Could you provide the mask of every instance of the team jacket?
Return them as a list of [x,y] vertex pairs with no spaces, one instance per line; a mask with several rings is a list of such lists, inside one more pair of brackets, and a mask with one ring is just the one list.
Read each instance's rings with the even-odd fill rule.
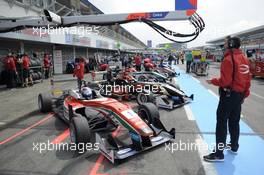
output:
[[8,70],[12,70],[16,71],[16,66],[15,61],[13,56],[9,56],[7,57],[6,57],[4,62],[5,64],[5,69]]
[[82,62],[80,63],[79,63],[75,66],[74,73],[73,75],[77,77],[78,78],[83,79],[84,77],[84,63]]
[[135,64],[137,65],[141,65],[141,57],[137,56],[135,58]]
[[245,93],[245,97],[248,97],[250,93],[249,89],[251,84],[250,81],[251,81],[251,77],[249,61],[244,55],[240,49],[235,49],[233,50],[234,58],[235,70],[234,81],[233,78],[233,64],[231,55],[231,51],[229,50],[225,53],[224,58],[221,64],[221,74],[220,78],[214,78],[210,81],[215,85],[224,88],[230,88],[234,91],[239,92],[243,92]]
[[50,66],[50,61],[48,57],[44,57],[44,68],[50,68],[51,64]]
[[27,56],[23,56],[22,61],[23,69],[29,69],[30,63],[29,57]]

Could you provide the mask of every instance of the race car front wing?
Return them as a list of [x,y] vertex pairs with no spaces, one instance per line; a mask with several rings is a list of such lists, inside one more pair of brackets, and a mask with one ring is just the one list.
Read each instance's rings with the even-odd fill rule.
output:
[[129,132],[132,142],[132,144],[126,145],[119,145],[119,143],[117,143],[115,138],[113,138],[110,134],[105,137],[99,133],[96,133],[96,143],[98,143],[100,152],[111,162],[114,164],[118,161],[122,160],[140,153],[158,146],[170,141],[170,140],[175,138],[175,130],[174,128],[169,131],[162,130],[158,129],[153,126],[150,126],[155,129],[158,134],[154,136],[147,138],[143,138],[140,136],[132,132]]

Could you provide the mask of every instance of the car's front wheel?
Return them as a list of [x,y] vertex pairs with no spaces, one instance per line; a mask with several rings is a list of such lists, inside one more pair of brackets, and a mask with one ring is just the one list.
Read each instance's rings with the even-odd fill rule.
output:
[[70,134],[71,142],[77,144],[75,145],[91,143],[91,130],[89,126],[88,122],[86,118],[81,116],[75,116],[77,117],[73,117],[70,122]]
[[156,121],[160,119],[160,117],[158,109],[153,103],[147,103],[140,105],[138,108],[138,114],[141,118],[142,119],[145,121],[147,121],[148,124],[153,124],[154,126],[156,125]]
[[40,93],[38,97],[38,106],[40,111],[43,112],[51,112],[52,110],[52,103],[53,105],[52,99],[52,95],[48,93]]

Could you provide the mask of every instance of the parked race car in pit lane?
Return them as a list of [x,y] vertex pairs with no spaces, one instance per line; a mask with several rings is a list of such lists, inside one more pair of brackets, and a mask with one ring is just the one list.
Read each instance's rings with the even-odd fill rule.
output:
[[163,108],[169,109],[173,109],[179,107],[188,103],[192,101],[194,96],[188,96],[180,89],[178,85],[175,85],[171,83],[148,82],[144,82],[138,81],[132,76],[126,73],[120,74],[117,78],[110,81],[104,82],[100,84],[100,91],[101,95],[108,97],[113,97],[120,98],[128,100],[129,99],[135,99],[139,105],[149,102],[153,103],[157,106]]
[[164,64],[161,64],[157,66],[150,60],[152,59],[146,58],[144,61],[144,67],[146,71],[153,71],[158,73],[168,78],[170,78],[175,77],[180,75],[181,74],[177,74],[174,69],[171,68],[171,67]]
[[[104,98],[95,90],[93,90],[86,85],[80,90],[71,90],[63,91],[63,94],[57,97],[49,93],[41,93],[38,97],[39,110],[43,112],[48,112],[52,111],[59,117],[69,124],[71,141],[76,144],[97,143],[99,144],[99,149],[102,154],[113,163],[124,159],[167,142],[175,138],[175,130],[173,127],[169,132],[164,126],[161,121],[157,107],[151,103],[148,103],[138,106],[138,113],[135,113],[130,106],[123,104],[112,98]],[[121,127],[126,129],[127,140],[125,140],[122,133],[122,138],[112,136],[112,133]]]
[[153,71],[143,71],[139,72],[137,71],[133,68],[127,68],[124,70],[119,70],[121,69],[113,70],[108,70],[107,73],[104,74],[103,77],[104,80],[112,80],[112,79],[117,77],[120,74],[128,74],[134,77],[137,81],[150,82],[159,82],[164,83],[172,81],[172,78],[169,78],[163,75]]

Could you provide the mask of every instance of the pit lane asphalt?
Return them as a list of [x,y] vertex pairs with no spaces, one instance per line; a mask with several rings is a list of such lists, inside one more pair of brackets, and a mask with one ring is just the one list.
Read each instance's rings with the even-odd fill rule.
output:
[[[0,174],[67,174],[138,174],[177,174],[182,175],[205,174],[210,172],[204,170],[204,162],[202,162],[198,151],[177,151],[172,153],[163,146],[157,148],[146,152],[131,158],[119,165],[113,165],[106,160],[101,158],[100,154],[96,151],[88,152],[80,156],[76,156],[73,151],[46,151],[40,154],[39,152],[33,150],[33,142],[36,143],[51,141],[62,134],[68,128],[63,122],[56,118],[52,117],[41,124],[16,137],[8,142],[0,146]],[[39,113],[37,109],[37,97],[38,93],[48,91],[50,88],[48,80],[38,84],[33,87],[25,89],[16,89],[12,91],[1,90],[0,94],[1,98],[0,115],[0,142],[24,129],[29,127],[46,117],[48,114]],[[184,142],[194,143],[196,141],[199,131],[195,122],[188,119],[184,108],[180,108],[172,111],[160,110],[161,118],[167,128],[176,127],[176,136],[175,143]],[[256,133],[263,133],[263,127],[260,127],[264,117],[260,118],[263,113],[263,101],[252,96],[245,102],[248,109],[243,111],[244,119]],[[263,96],[261,89],[262,80],[257,79],[253,81],[253,91],[258,94]],[[205,82],[206,77],[197,77],[202,84],[216,92],[218,90],[211,86],[208,86]],[[214,74],[219,71],[218,64],[211,66],[210,73]],[[66,82],[62,86],[70,88],[75,87],[76,82]],[[69,138],[66,138],[65,142],[69,142]]]

